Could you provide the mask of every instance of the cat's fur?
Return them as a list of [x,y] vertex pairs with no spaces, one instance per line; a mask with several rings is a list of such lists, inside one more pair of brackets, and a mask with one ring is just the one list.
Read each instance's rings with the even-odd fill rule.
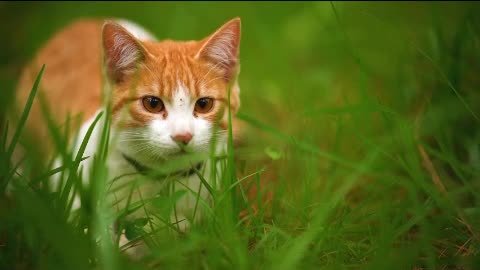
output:
[[[20,104],[24,104],[34,79],[42,64],[46,65],[39,92],[45,99],[56,123],[60,125],[65,122],[67,115],[78,116],[82,124],[73,143],[77,149],[88,128],[99,112],[105,110],[106,99],[111,101],[112,123],[111,138],[117,138],[110,147],[107,163],[110,178],[139,171],[132,160],[145,167],[155,168],[167,161],[183,154],[181,145],[174,141],[175,136],[192,136],[184,151],[195,153],[209,153],[212,136],[217,136],[219,153],[225,151],[228,125],[228,86],[232,86],[230,101],[232,116],[238,111],[240,105],[239,88],[237,81],[239,69],[240,19],[236,18],[229,21],[212,34],[199,41],[181,41],[165,40],[159,41],[150,33],[134,23],[124,20],[109,21],[91,20],[80,20],[68,26],[54,36],[39,52],[33,61],[26,69],[21,78],[17,96]],[[27,130],[35,133],[50,154],[53,149],[38,102],[35,101],[27,123]],[[91,157],[83,162],[84,179],[88,179],[88,173],[100,136],[101,122],[94,131],[84,155]],[[190,217],[196,201],[195,194],[188,193],[177,203],[177,218]],[[162,187],[161,178],[153,180],[134,193],[134,199],[153,197]],[[142,102],[142,97],[155,96],[163,101],[166,109],[159,113],[148,112]],[[194,111],[196,101],[204,97],[214,98],[213,109],[206,113],[198,113]],[[195,173],[175,179],[196,192],[201,182]],[[233,123],[233,131],[235,139],[239,137],[236,119]],[[212,164],[207,160],[200,165],[207,171]],[[208,201],[208,192],[204,187],[200,196]],[[188,227],[188,220],[182,220],[182,229]],[[117,194],[116,198],[125,198],[127,194]],[[82,207],[77,199],[75,207]],[[217,122],[219,129],[214,132]],[[190,166],[182,169],[188,171]],[[210,179],[208,173],[205,178]]]

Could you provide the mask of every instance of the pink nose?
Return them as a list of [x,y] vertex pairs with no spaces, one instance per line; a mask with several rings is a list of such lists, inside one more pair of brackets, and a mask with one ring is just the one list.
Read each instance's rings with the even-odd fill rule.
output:
[[187,132],[188,133],[173,135],[175,136],[171,136],[174,141],[177,142],[185,144],[188,144],[192,138],[192,134]]

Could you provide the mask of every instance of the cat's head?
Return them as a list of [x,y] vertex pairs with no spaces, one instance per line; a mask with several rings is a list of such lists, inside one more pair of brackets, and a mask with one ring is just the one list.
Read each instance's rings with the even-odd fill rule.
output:
[[118,135],[119,148],[127,154],[139,160],[147,161],[167,159],[186,153],[208,152],[214,135],[221,141],[226,141],[228,125],[228,90],[231,89],[230,104],[232,116],[238,111],[240,104],[237,76],[239,71],[239,51],[241,22],[238,17],[227,22],[212,34],[199,41],[180,41],[164,40],[160,42],[139,40],[125,28],[114,22],[106,22],[103,27],[103,43],[106,73],[111,83],[112,126]]

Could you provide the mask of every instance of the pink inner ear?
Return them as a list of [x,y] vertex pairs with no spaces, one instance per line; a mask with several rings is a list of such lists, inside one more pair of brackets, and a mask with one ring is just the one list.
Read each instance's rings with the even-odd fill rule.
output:
[[109,75],[114,81],[118,82],[124,79],[124,76],[131,73],[135,69],[137,64],[143,57],[141,46],[137,40],[125,29],[118,24],[109,22],[104,25],[103,32],[103,43],[107,66]]
[[240,40],[240,19],[236,18],[228,22],[210,36],[200,50],[197,56],[205,59],[217,67],[224,69],[226,78],[230,79],[232,71],[235,67],[238,61],[238,56]]

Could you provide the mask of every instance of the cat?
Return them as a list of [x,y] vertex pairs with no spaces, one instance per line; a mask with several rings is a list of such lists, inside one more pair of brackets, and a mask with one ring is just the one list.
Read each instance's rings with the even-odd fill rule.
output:
[[[204,178],[209,181],[217,181],[221,174],[215,178],[209,175],[212,166],[218,166],[208,158],[213,140],[216,142],[214,152],[219,155],[224,154],[227,148],[229,121],[229,107],[232,118],[232,132],[236,145],[240,140],[240,123],[235,117],[240,107],[240,90],[238,82],[241,20],[237,17],[225,23],[215,31],[201,40],[184,41],[172,40],[159,40],[151,33],[132,21],[121,19],[98,20],[94,19],[83,19],[72,23],[54,35],[38,53],[22,74],[16,97],[24,104],[38,72],[44,63],[45,67],[38,94],[44,98],[56,123],[60,125],[66,121],[67,116],[78,116],[81,124],[71,145],[77,150],[93,121],[99,114],[110,108],[111,139],[107,161],[109,180],[120,176],[145,174],[171,160],[192,154],[207,154],[204,158],[168,172],[178,184],[174,189],[188,191],[177,202],[171,220],[182,231],[187,231],[193,221],[201,220],[201,211],[196,212],[197,196],[193,191],[198,191],[202,183],[197,173],[204,172]],[[33,105],[27,124],[27,130],[34,133],[49,154],[55,155],[52,150],[54,148],[42,117],[41,108],[36,99]],[[83,156],[88,158],[82,162],[83,179],[87,184],[92,163],[101,137],[102,120],[94,129]],[[155,197],[164,187],[163,176],[158,176],[134,191],[132,201]],[[125,207],[128,191],[113,196],[121,202],[117,207]],[[207,202],[210,198],[207,188],[203,187],[200,192],[200,198]],[[124,176],[122,181],[114,182],[119,186],[132,179]],[[75,198],[74,209],[82,207],[80,199]],[[62,162],[58,158],[55,166],[60,166]],[[212,187],[220,184],[210,182]]]

